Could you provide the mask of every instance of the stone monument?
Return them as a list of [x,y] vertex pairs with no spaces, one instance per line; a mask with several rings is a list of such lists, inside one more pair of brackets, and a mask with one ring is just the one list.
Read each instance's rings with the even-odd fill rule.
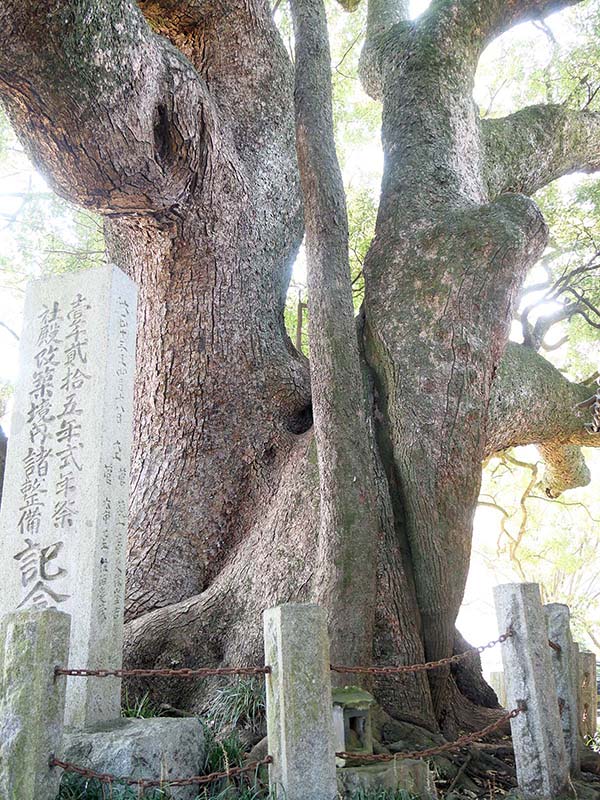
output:
[[[9,439],[0,524],[0,559],[4,584],[0,596],[0,616],[20,610],[54,608],[72,615],[70,665],[77,668],[117,668],[121,666],[135,346],[136,287],[115,265],[31,282],[27,291],[20,354],[20,370]],[[68,678],[65,723],[76,728],[120,716],[120,679]]]

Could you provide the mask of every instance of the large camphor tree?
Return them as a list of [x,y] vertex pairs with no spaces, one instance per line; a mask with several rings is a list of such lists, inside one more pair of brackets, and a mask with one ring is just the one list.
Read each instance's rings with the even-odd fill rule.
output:
[[[512,26],[577,4],[577,0],[434,0],[422,17],[410,22],[406,0],[370,0],[361,63],[362,85],[382,103],[385,164],[375,234],[364,264],[364,303],[354,317],[349,273],[345,198],[333,140],[329,45],[323,0],[291,0],[296,55],[292,64],[265,0],[4,0],[0,6],[0,96],[20,140],[59,194],[103,215],[109,256],[137,282],[140,300],[128,583],[126,660],[141,667],[258,663],[262,656],[261,611],[276,603],[315,600],[328,608],[334,662],[350,664],[410,663],[443,658],[466,646],[454,629],[469,566],[471,535],[484,458],[516,444],[538,443],[546,461],[545,490],[551,497],[590,479],[579,447],[600,445],[587,429],[589,388],[567,381],[530,343],[508,343],[510,323],[527,273],[545,250],[549,231],[531,195],[567,172],[600,170],[600,114],[563,104],[527,107],[504,119],[481,119],[472,97],[474,76],[483,48]],[[478,706],[493,706],[495,698],[473,669],[377,681],[372,687],[386,711],[448,733],[478,721]],[[286,335],[282,313],[292,266],[305,233],[308,267],[311,363]],[[174,705],[201,705],[201,688],[188,685],[170,689]]]

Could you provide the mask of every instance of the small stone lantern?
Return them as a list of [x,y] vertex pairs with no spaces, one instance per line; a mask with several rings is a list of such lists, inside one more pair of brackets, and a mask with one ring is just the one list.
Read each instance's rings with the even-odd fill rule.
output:
[[[369,755],[373,753],[371,708],[376,704],[373,696],[361,688],[354,686],[347,686],[343,688],[334,688],[332,693],[335,751]],[[349,760],[337,759],[338,766],[344,766]]]

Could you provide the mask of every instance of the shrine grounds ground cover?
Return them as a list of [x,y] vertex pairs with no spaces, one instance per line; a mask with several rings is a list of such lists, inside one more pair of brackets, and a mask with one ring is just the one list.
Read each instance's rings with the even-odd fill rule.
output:
[[[70,780],[71,776],[67,776],[68,780],[64,780],[57,800],[109,800],[110,796],[106,788],[103,793],[101,787],[92,785],[84,780],[78,779],[80,783]],[[262,791],[250,788],[242,789],[238,792],[229,787],[216,794],[212,794],[208,791],[199,795],[196,800],[269,800],[270,796]],[[396,792],[383,790],[371,792],[365,792],[361,791],[354,795],[353,800],[419,800],[402,789]],[[111,800],[138,800],[139,795],[136,790],[125,790],[118,793],[114,789]],[[169,800],[170,796],[167,792],[157,791],[152,794],[146,793],[143,800]],[[274,796],[270,800],[277,800]]]

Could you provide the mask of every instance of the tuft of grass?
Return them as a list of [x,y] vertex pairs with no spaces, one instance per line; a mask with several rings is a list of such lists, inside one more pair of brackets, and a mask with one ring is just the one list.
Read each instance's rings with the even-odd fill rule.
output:
[[228,727],[242,727],[257,731],[264,724],[266,716],[265,682],[254,678],[246,679],[242,678],[234,682],[226,684],[219,689],[213,702],[207,710],[207,718],[212,727],[218,730]]
[[[95,780],[88,779],[72,774],[65,774],[62,779],[57,800],[138,800],[139,796],[137,789],[121,785],[114,785],[110,787]],[[144,800],[171,800],[171,793],[165,790],[157,789],[145,791]]]
[[162,716],[162,712],[151,701],[148,692],[132,701],[129,696],[126,688],[124,695],[124,703],[121,709],[121,716],[128,718],[152,718]]
[[585,742],[586,746],[590,747],[594,752],[600,752],[600,732],[598,732],[592,737],[587,737]]
[[225,771],[233,767],[241,766],[244,754],[244,750],[241,742],[239,736],[236,731],[231,732],[228,736],[221,738],[217,736],[214,729],[209,724],[203,724],[205,736],[205,760],[203,766],[203,774]]
[[275,799],[275,797],[258,788],[246,787],[236,789],[231,787],[227,787],[217,794],[210,793],[210,790],[205,790],[206,793],[199,796],[195,800],[269,800],[269,798]]
[[[59,794],[56,800],[139,800],[139,794],[137,790],[122,786],[113,785],[112,789],[97,782],[71,775],[65,775],[62,780]],[[195,800],[268,800],[271,796],[268,792],[257,787],[236,787],[232,785],[220,788],[212,787],[207,787],[197,796]],[[172,800],[172,794],[166,790],[146,790],[143,796],[143,800]]]

